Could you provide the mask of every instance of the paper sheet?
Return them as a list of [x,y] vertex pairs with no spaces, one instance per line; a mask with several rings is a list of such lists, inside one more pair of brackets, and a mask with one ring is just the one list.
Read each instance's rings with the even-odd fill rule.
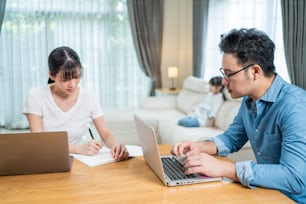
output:
[[125,145],[129,154],[130,157],[134,157],[143,156],[142,148],[140,146],[134,145]]
[[[111,155],[109,148],[103,147],[99,152],[97,155],[89,156],[77,154],[71,154],[73,157],[86,165],[90,167],[94,167],[99,165],[106,164],[113,162],[115,162],[115,161]],[[141,147],[136,145],[126,145],[127,151],[129,152],[129,156],[132,157],[142,156],[143,155]]]

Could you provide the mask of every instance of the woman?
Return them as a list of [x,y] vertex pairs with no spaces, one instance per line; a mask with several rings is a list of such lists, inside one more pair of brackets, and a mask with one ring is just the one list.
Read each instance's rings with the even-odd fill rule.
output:
[[68,131],[69,149],[70,153],[76,153],[86,155],[94,155],[98,153],[102,146],[98,141],[93,140],[85,144],[81,144],[81,140],[83,136],[90,119],[92,120],[101,138],[107,147],[111,149],[111,153],[115,160],[119,161],[128,159],[128,153],[124,145],[118,144],[108,128],[104,119],[102,110],[98,101],[90,91],[79,87],[83,69],[78,54],[72,49],[68,47],[58,47],[51,52],[48,59],[49,71],[49,84],[45,86],[35,87],[28,92],[24,112],[29,122],[31,132],[48,131]]

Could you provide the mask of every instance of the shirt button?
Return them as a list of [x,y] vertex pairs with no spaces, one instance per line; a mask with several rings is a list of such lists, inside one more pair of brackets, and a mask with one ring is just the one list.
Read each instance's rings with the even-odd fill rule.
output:
[[257,155],[260,155],[262,153],[258,152],[257,151]]
[[258,132],[258,129],[254,130],[257,132]]

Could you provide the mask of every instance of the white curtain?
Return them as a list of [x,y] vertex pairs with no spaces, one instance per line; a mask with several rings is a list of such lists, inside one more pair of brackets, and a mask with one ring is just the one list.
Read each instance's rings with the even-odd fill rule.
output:
[[10,128],[24,127],[27,123],[22,113],[26,92],[32,87],[46,85],[48,76],[47,58],[51,50],[58,46],[69,46],[77,51],[84,66],[84,74],[80,86],[93,90],[100,100],[102,108],[119,108],[136,107],[140,98],[146,95],[148,91],[149,79],[142,73],[137,61],[136,55],[133,45],[128,19],[126,0],[92,0],[88,1],[80,0],[7,0],[5,16],[3,23],[0,41],[0,125]]
[[275,61],[276,70],[286,81],[290,82],[284,55],[284,51],[282,31],[282,26],[280,2],[279,0],[210,0],[209,4],[208,31],[207,40],[207,46],[205,50],[210,50],[204,53],[206,61],[204,63],[205,71],[204,78],[208,79],[213,76],[220,75],[219,70],[221,66],[221,54],[218,46],[221,34],[229,31],[234,28],[238,29],[241,28],[250,28],[254,27],[267,33],[274,42],[276,46]]

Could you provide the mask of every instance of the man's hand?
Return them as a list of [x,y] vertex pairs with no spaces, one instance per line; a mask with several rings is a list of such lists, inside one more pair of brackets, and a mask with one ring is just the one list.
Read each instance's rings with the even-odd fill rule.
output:
[[197,143],[191,142],[185,141],[187,142],[181,142],[173,145],[171,150],[171,154],[175,155],[176,156],[181,157],[189,152],[193,153],[194,154],[198,154],[200,153],[200,149]]
[[234,163],[230,161],[223,161],[216,158],[215,157],[205,153],[195,154],[189,152],[183,162],[183,165],[185,170],[185,174],[191,174],[198,173],[203,174],[207,176],[214,177],[226,177],[236,181],[238,180],[236,176],[235,163]]

